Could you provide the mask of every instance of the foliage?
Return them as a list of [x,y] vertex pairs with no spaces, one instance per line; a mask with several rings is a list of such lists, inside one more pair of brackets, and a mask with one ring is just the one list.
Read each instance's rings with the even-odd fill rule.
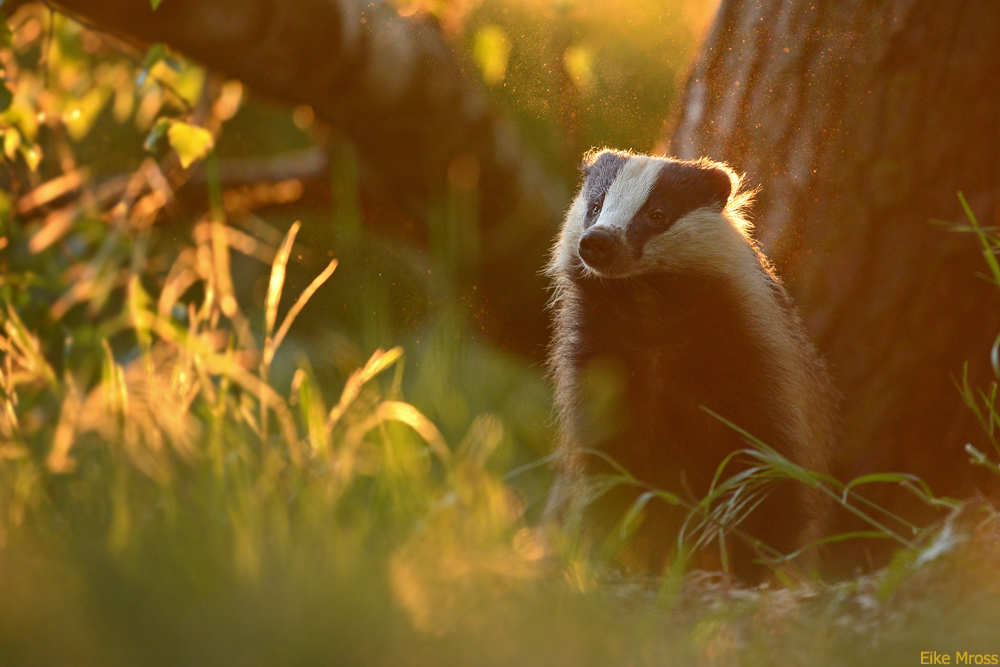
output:
[[[960,381],[956,381],[956,385],[966,405],[975,417],[993,450],[992,454],[1000,460],[1000,441],[998,441],[997,426],[1000,419],[997,409],[996,402],[1000,377],[1000,333],[998,333],[990,351],[990,359],[994,377],[986,390],[974,389],[969,382],[968,363],[963,369],[963,373]],[[1000,288],[1000,263],[997,258],[1000,248],[1000,234],[997,229],[981,226],[963,194],[959,191],[958,199],[968,220],[968,224],[936,220],[931,221],[955,232],[973,234],[981,246],[984,259],[989,270],[989,274],[979,276]],[[980,466],[1000,475],[1000,467],[994,458],[969,443],[965,446],[974,465]]]
[[[9,120],[48,119],[41,127],[8,125],[34,142],[25,148],[63,161],[8,164],[14,196],[5,199],[3,304],[3,416],[0,424],[0,540],[7,558],[44,562],[93,583],[91,593],[120,600],[126,587],[140,591],[140,618],[117,619],[98,599],[98,617],[139,633],[162,622],[180,633],[186,597],[198,607],[220,596],[268,595],[263,591],[276,576],[298,599],[319,588],[338,600],[325,614],[354,613],[352,587],[364,598],[374,593],[367,630],[398,616],[395,599],[419,627],[436,633],[476,597],[481,575],[506,586],[531,577],[538,550],[522,530],[526,501],[490,463],[499,449],[513,446],[506,427],[495,415],[451,419],[451,430],[466,433],[449,448],[440,430],[403,397],[402,349],[376,350],[350,372],[330,405],[300,340],[298,354],[281,354],[295,338],[293,323],[334,272],[336,258],[282,308],[292,261],[315,257],[297,239],[297,222],[284,235],[241,207],[240,193],[224,190],[217,158],[209,153],[223,122],[235,113],[240,87],[212,86],[193,64],[167,65],[162,46],[131,65],[99,44],[90,53],[80,26],[56,15],[47,63],[51,86],[18,59],[28,62],[51,14],[31,8],[14,17],[17,35],[36,25],[35,37],[5,54],[19,90]],[[77,155],[84,154],[112,90],[100,87],[100,72],[116,71],[115,122],[150,130],[145,146],[162,158],[141,157],[141,141],[130,172],[107,177],[97,164],[77,166]],[[433,340],[410,357],[429,371],[417,374],[415,388],[448,383],[447,359],[459,352],[514,392],[524,383],[473,346],[454,348],[460,314],[446,314],[421,334]],[[199,159],[209,158],[205,172],[210,204],[185,225],[178,198]],[[248,276],[234,250],[271,265],[259,308],[246,300],[234,270]],[[144,662],[200,661],[198,641],[162,654],[156,642],[127,647]],[[124,660],[98,628],[83,655]],[[464,593],[439,598],[438,585],[453,585]],[[79,95],[94,100],[84,113],[72,106]],[[17,636],[3,634],[3,649],[16,650]],[[157,139],[165,134],[175,152],[163,153]],[[177,619],[159,617],[159,606],[177,611]],[[71,615],[81,611],[70,602],[56,611]],[[45,110],[54,106],[72,109],[55,117]],[[264,239],[227,219],[232,214]],[[162,222],[184,226],[190,240]],[[440,558],[457,567],[439,572]],[[353,350],[340,362],[345,366],[357,355]]]
[[608,146],[645,152],[656,150],[663,131],[663,119],[668,116],[700,35],[718,4],[715,0],[694,2],[642,0],[625,5],[587,0],[475,0],[471,2],[443,2],[436,0],[394,0],[404,14],[427,12],[435,17],[455,43],[470,54],[470,69],[479,70],[492,102],[513,116],[535,152],[543,157],[551,171],[575,181],[579,155],[595,146]]

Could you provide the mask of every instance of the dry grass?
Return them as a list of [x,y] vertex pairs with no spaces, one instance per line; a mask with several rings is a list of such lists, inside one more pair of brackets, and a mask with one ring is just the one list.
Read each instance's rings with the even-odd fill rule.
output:
[[[677,570],[659,579],[629,579],[577,550],[579,534],[565,535],[566,550],[546,553],[529,520],[545,493],[544,483],[523,481],[545,466],[542,452],[525,462],[519,440],[546,440],[547,399],[536,373],[522,383],[503,354],[468,340],[469,329],[448,297],[412,346],[362,345],[341,331],[307,347],[292,327],[360,255],[316,260],[314,249],[298,244],[299,223],[282,232],[243,209],[246,201],[282,200],[292,187],[261,184],[251,197],[223,191],[214,154],[207,157],[208,210],[178,211],[177,192],[192,175],[173,151],[136,160],[131,170],[101,179],[96,168],[78,166],[75,149],[100,112],[88,90],[96,90],[116,121],[163,133],[173,120],[203,127],[213,140],[238,105],[242,88],[228,81],[214,89],[196,66],[158,64],[147,75],[169,77],[162,87],[137,81],[137,69],[119,60],[85,67],[61,46],[92,39],[57,15],[47,75],[22,63],[40,48],[52,15],[35,6],[15,15],[13,45],[0,51],[15,97],[1,121],[13,192],[0,194],[0,564],[0,663],[5,665],[370,664],[540,665],[919,664],[919,651],[996,653],[998,521],[980,502],[962,506],[936,498],[912,476],[880,474],[845,484],[798,469],[746,433],[751,470],[732,479],[722,474],[705,502],[692,506],[692,547],[724,533],[737,540],[744,509],[777,478],[816,486],[901,549],[891,568],[830,586],[808,580],[747,590],[719,575]],[[936,527],[916,528],[863,501],[854,491],[866,484],[903,484],[947,515]],[[333,190],[349,201],[335,215],[352,247],[365,241],[357,210],[357,168],[337,165]],[[258,309],[235,277],[236,253],[271,266]],[[997,420],[995,385],[980,393],[964,383],[962,393],[992,438]],[[314,372],[310,357],[328,344],[343,374],[339,387]],[[973,224],[997,282],[996,233]],[[302,289],[290,287],[297,257],[313,269]],[[602,483],[640,485],[628,471],[620,469]],[[648,487],[642,502],[679,502],[677,498]],[[972,450],[976,462],[997,471],[994,457]],[[770,554],[777,573],[786,554]],[[464,261],[443,251],[441,261]],[[624,522],[641,518],[640,506]]]

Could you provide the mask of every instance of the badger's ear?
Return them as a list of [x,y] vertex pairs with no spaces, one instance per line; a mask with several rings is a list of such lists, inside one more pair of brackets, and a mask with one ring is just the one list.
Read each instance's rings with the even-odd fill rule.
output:
[[[601,149],[593,149],[589,151],[583,156],[580,168],[584,182],[588,181],[590,177],[595,171],[600,172],[605,171],[604,167],[612,165],[616,163],[623,163],[627,158],[629,154],[607,148]],[[612,169],[612,173],[617,173],[617,169]],[[610,186],[610,182],[605,185]]]
[[707,200],[718,206],[720,210],[725,207],[735,187],[738,183],[738,177],[725,166],[717,163],[701,164],[703,171],[702,177],[704,187],[708,195]]
[[603,151],[593,150],[589,150],[583,157],[580,166],[580,170],[584,180],[585,180],[589,177],[596,162]]

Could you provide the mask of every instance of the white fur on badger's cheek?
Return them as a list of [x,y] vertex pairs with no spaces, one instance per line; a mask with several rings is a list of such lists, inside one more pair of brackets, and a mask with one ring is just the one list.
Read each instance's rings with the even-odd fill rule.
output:
[[622,233],[645,202],[665,161],[647,157],[631,157],[618,174],[605,196],[602,211],[595,226],[602,227]]
[[579,193],[568,211],[555,247],[550,266],[550,272],[568,269],[579,262],[578,255],[579,240],[583,233],[583,223],[586,212],[586,203],[583,196]]
[[649,239],[644,245],[642,256],[629,274],[641,274],[662,271],[695,270],[727,275],[742,274],[742,259],[749,251],[741,234],[729,221],[713,211],[702,209],[681,218],[666,231]]

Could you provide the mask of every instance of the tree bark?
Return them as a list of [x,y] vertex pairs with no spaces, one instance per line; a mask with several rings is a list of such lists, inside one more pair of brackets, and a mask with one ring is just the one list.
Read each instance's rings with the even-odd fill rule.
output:
[[[983,448],[983,435],[953,384],[968,360],[973,386],[988,383],[990,345],[1000,326],[997,288],[976,276],[986,268],[976,239],[928,224],[930,219],[964,220],[956,193],[962,190],[984,226],[998,224],[1000,181],[1000,5],[993,0],[939,3],[932,0],[725,0],[687,85],[682,113],[672,137],[671,150],[682,158],[705,156],[729,162],[761,188],[755,209],[758,239],[789,286],[820,349],[827,356],[843,395],[839,469],[842,478],[888,469],[919,474],[940,494],[964,495],[997,481],[970,466],[963,446],[970,441]],[[895,487],[875,497],[922,519],[930,514],[911,496]]]

